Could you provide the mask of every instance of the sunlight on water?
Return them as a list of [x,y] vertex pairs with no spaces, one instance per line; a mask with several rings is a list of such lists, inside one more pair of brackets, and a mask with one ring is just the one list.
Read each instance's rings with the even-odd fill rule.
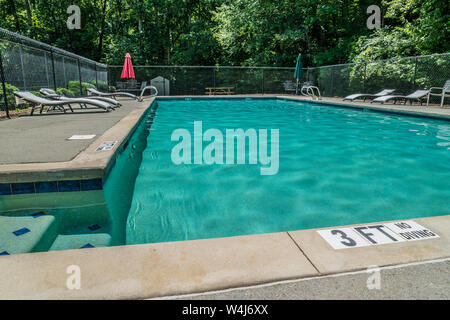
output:
[[[189,101],[171,100],[158,102],[158,109],[143,153],[127,222],[126,237],[127,244],[184,240],[272,232],[449,214],[450,180],[450,122],[370,112],[278,100],[193,100]],[[193,121],[202,121],[204,131],[213,127],[224,133],[226,129],[279,129],[279,172],[272,176],[261,176],[258,165],[174,165],[171,160],[171,150],[177,143],[170,140],[174,129],[183,128],[193,133]]]

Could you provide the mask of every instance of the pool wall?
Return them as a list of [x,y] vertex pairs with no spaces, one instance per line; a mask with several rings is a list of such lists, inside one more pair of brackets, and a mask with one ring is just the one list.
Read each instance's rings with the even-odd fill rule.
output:
[[[123,240],[123,233],[115,222],[120,221],[117,214],[110,211],[105,199],[104,186],[104,181],[119,157],[118,165],[123,164],[125,158],[129,158],[137,153],[139,159],[140,152],[136,152],[130,140],[139,136],[134,134],[137,129],[145,127],[145,123],[140,121],[151,107],[155,99],[149,99],[139,105],[113,127],[108,130],[70,162],[9,165],[0,165],[0,213],[6,217],[22,217],[17,220],[27,222],[26,218],[36,213],[42,213],[36,216],[46,215],[44,219],[36,219],[31,232],[27,233],[28,240],[25,247],[18,244],[25,241],[25,237],[20,237],[8,246],[11,250],[1,250],[8,254],[30,252],[47,251],[59,235],[77,235],[79,239],[85,234],[104,233],[104,243],[111,245],[121,244]],[[116,185],[123,188],[118,192],[123,193],[128,187],[132,187],[133,176],[128,180],[123,175],[116,181]],[[97,152],[96,149],[102,141],[118,141],[112,150]],[[54,219],[45,226],[41,223],[46,220]],[[114,199],[118,194],[113,194],[108,200]],[[122,201],[118,201],[118,207],[126,203]],[[35,240],[30,242],[30,234]],[[110,190],[111,184],[105,185]],[[110,243],[108,237],[112,238]],[[127,186],[126,181],[130,182]]]
[[116,153],[112,162],[108,169],[107,175],[104,179],[104,184],[103,189],[104,195],[112,221],[112,245],[119,245],[125,243],[125,227],[128,214],[134,189],[134,184],[138,173],[142,158],[142,152],[146,147],[146,143],[153,117],[157,107],[157,103],[153,102],[149,109],[145,113],[136,127],[128,136],[122,145],[121,151]]

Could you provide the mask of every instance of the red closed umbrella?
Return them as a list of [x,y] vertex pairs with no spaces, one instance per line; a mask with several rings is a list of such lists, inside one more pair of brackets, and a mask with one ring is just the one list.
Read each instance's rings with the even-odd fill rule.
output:
[[125,57],[125,60],[121,76],[122,79],[134,79],[135,77],[135,76],[131,60],[131,57],[129,53],[127,53]]

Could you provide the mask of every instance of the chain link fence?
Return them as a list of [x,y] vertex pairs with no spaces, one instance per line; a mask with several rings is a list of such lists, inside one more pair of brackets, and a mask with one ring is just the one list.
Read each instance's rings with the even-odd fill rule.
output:
[[203,66],[134,66],[135,79],[126,81],[120,78],[123,66],[111,65],[108,66],[109,84],[117,89],[132,90],[139,91],[141,82],[144,82],[148,85],[153,85],[158,88],[160,95],[204,95],[213,92],[210,88],[216,88],[215,94],[221,93],[216,89],[223,88],[229,89],[233,94],[280,94],[285,92],[285,82],[293,80],[294,68],[258,67]]
[[41,88],[51,88],[62,94],[72,96],[81,96],[86,95],[86,88],[95,86],[100,89],[108,90],[107,82],[108,82],[107,66],[69,52],[0,28],[0,110],[6,110],[8,116],[8,109],[14,109],[15,100],[12,92],[19,90],[27,90],[37,94]]
[[[0,28],[0,110],[8,110],[8,105],[14,108],[14,100],[13,91],[18,90],[25,90],[37,92],[44,87],[52,88],[63,94],[76,96],[85,95],[87,87],[94,86],[103,91],[120,90],[139,92],[143,83],[156,86],[161,95],[251,94],[276,94],[295,93],[294,67],[242,67],[220,66],[134,66],[136,78],[131,80],[121,79],[122,66],[101,64],[83,57]],[[342,97],[354,93],[374,93],[383,89],[396,89],[395,94],[409,94],[418,89],[428,89],[432,87],[442,87],[446,80],[450,79],[450,53],[432,55],[318,67],[304,68],[303,76],[299,83],[307,81],[319,87],[323,97]],[[431,103],[438,102],[439,97],[432,97]]]
[[[446,81],[450,79],[450,53],[440,54],[384,60],[369,62],[345,64],[328,66],[307,69],[306,79],[317,85],[320,89],[323,96],[330,97],[342,97],[354,93],[374,93],[386,89],[395,89],[395,94],[402,94],[407,95],[419,89],[429,90],[432,87],[442,87]],[[438,103],[439,97],[431,97],[430,100],[433,103]]]
[[[276,94],[295,93],[295,82],[293,78],[294,68],[259,67],[191,66],[134,66],[136,80],[126,81],[120,78],[122,66],[108,66],[110,85],[125,90],[135,88],[138,92],[142,82],[156,86],[162,95],[203,95],[212,93],[207,88],[230,87],[233,94]],[[450,79],[450,53],[358,63],[353,63],[318,67],[304,68],[303,77],[298,80],[300,84],[307,81],[319,87],[323,97],[344,97],[353,93],[373,93],[386,89],[395,89],[395,94],[409,94],[419,89],[427,90],[432,87],[442,87],[446,80]],[[436,103],[440,98],[431,96],[431,102]]]

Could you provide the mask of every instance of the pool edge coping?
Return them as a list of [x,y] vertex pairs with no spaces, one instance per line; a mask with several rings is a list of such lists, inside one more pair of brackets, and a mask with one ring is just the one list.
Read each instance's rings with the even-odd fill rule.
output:
[[[44,182],[58,180],[73,180],[104,179],[124,143],[129,139],[140,122],[142,118],[151,107],[156,99],[151,98],[141,102],[132,110],[79,153],[71,161],[10,164],[4,164],[0,165],[0,180],[4,183]],[[104,141],[117,141],[113,148],[109,150],[96,152],[97,147]]]
[[[381,267],[450,258],[450,214],[432,217],[408,219],[413,220],[437,233],[440,238],[340,250],[334,250],[316,231],[331,227],[220,238],[96,248],[20,254],[1,257],[0,264],[2,271],[0,285],[0,299],[139,299],[158,298],[228,289],[281,281],[317,277],[364,270],[375,265]],[[69,290],[66,286],[66,280],[69,275],[65,269],[70,265],[81,265],[82,285],[81,290]],[[369,225],[406,220],[402,219],[351,225],[335,226],[339,228],[360,225]],[[338,262],[338,268],[324,269],[323,261],[329,264]],[[319,258],[312,253],[320,251]]]

